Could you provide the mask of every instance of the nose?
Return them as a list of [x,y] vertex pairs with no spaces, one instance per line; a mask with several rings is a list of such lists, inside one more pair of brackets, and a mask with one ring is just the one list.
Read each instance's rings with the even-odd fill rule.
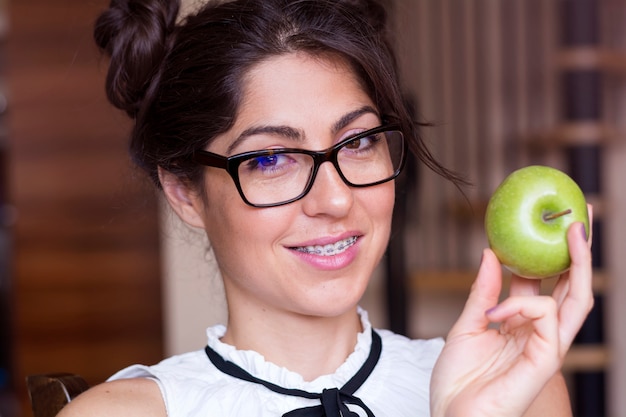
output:
[[343,181],[333,164],[327,161],[321,164],[311,189],[307,195],[303,198],[303,209],[308,216],[325,215],[335,217],[343,217],[349,212],[354,202],[353,189]]

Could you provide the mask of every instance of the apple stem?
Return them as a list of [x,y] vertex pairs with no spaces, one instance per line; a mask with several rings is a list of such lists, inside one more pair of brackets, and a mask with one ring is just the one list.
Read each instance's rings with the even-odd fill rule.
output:
[[543,215],[543,220],[546,221],[550,221],[558,218],[564,215],[566,215],[572,213],[572,209],[567,209],[560,212],[554,213],[547,214],[549,213],[547,213]]

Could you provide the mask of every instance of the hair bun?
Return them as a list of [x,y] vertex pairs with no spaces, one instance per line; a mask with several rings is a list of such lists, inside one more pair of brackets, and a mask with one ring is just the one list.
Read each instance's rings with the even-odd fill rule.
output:
[[180,5],[178,0],[112,0],[108,9],[99,16],[95,24],[94,39],[99,48],[111,57],[106,83],[107,96],[113,105],[125,111],[133,118],[138,112],[146,92],[168,49],[168,37],[174,29]]

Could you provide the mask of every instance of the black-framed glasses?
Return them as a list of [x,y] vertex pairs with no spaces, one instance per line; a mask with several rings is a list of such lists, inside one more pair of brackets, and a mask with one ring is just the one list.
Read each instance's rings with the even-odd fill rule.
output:
[[293,148],[281,148],[247,152],[228,157],[202,150],[196,151],[193,156],[194,161],[202,165],[225,169],[231,176],[242,199],[248,205],[261,208],[284,205],[303,198],[311,189],[321,164],[325,162],[331,162],[344,182],[351,187],[367,187],[390,181],[399,175],[405,163],[408,146],[398,125],[387,125],[374,128],[350,137],[325,150],[315,151]]

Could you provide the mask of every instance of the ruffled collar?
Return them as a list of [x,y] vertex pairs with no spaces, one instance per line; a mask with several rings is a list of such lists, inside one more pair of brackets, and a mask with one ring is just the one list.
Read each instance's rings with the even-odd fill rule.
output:
[[354,350],[340,367],[332,374],[321,376],[312,381],[305,381],[301,375],[270,362],[266,361],[264,357],[256,351],[246,350],[238,350],[233,346],[220,341],[227,329],[224,325],[217,325],[207,329],[208,345],[226,360],[234,363],[254,376],[280,386],[311,391],[320,391],[328,387],[336,387],[343,386],[361,367],[369,355],[371,344],[371,325],[368,318],[367,312],[359,308],[358,312],[361,320],[363,331],[357,334],[357,342]]

